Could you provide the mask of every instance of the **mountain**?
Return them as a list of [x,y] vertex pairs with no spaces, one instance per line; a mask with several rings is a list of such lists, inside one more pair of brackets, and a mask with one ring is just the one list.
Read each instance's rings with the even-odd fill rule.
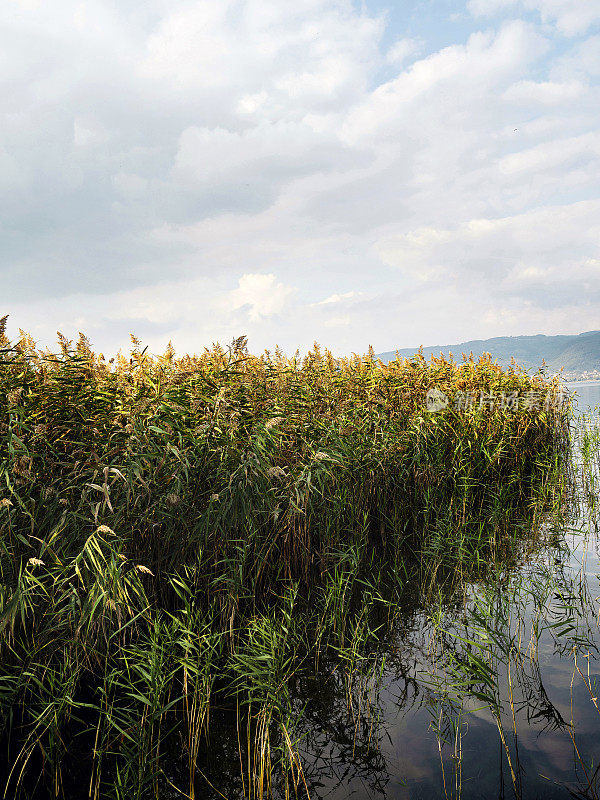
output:
[[[529,370],[536,370],[545,361],[550,373],[557,372],[564,368],[565,373],[577,375],[594,370],[600,371],[600,331],[591,331],[577,335],[546,336],[541,334],[533,336],[499,337],[483,340],[474,340],[456,344],[440,345],[423,348],[423,353],[426,358],[436,355],[452,353],[456,361],[461,361],[463,353],[467,355],[471,352],[477,357],[488,351],[502,366],[509,366],[512,356],[522,366]],[[382,361],[387,362],[397,357],[395,350],[377,355]],[[397,351],[401,357],[411,357],[416,353],[416,348],[405,348]]]

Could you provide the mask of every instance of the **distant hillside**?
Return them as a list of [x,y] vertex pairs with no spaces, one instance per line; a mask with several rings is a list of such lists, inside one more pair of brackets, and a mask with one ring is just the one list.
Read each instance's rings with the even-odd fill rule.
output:
[[[579,374],[585,371],[600,370],[600,331],[591,331],[577,335],[547,336],[543,335],[506,337],[500,337],[483,340],[474,340],[456,344],[440,345],[423,348],[423,353],[426,358],[443,353],[447,356],[450,352],[460,362],[463,353],[478,356],[488,351],[501,365],[508,366],[513,356],[520,365],[528,369],[537,369],[545,361],[550,372],[558,372],[562,368],[568,373]],[[412,357],[418,348],[403,348],[397,352],[403,357]],[[384,362],[392,360],[396,357],[396,352],[391,351],[377,355]]]

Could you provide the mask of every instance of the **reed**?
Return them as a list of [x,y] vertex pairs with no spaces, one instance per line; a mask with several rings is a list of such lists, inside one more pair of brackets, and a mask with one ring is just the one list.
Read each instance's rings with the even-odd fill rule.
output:
[[[93,798],[158,797],[169,785],[192,799],[208,784],[202,766],[214,713],[231,715],[238,732],[240,790],[253,799],[273,792],[276,773],[284,796],[306,791],[295,732],[300,714],[288,686],[325,663],[345,672],[348,698],[356,696],[353,676],[374,675],[363,654],[377,649],[398,600],[418,586],[452,584],[452,575],[483,572],[515,547],[515,517],[538,526],[548,511],[565,502],[569,409],[555,401],[559,384],[514,366],[504,371],[489,358],[398,359],[386,366],[369,355],[338,360],[317,345],[303,358],[276,352],[252,357],[244,339],[178,359],[170,346],[162,356],[151,356],[133,336],[131,353],[106,360],[82,334],[76,344],[59,335],[58,352],[40,351],[26,334],[11,344],[0,323],[0,725],[7,756],[3,769],[7,797],[66,797],[84,782]],[[478,397],[542,394],[542,401],[490,408],[486,401],[457,409],[454,402],[466,392]],[[425,410],[425,394],[435,387],[450,397],[450,406],[433,414]],[[179,741],[176,769],[165,768],[173,740]]]
[[[523,729],[535,725],[541,733],[546,730],[562,732],[571,745],[575,779],[564,788],[571,796],[593,799],[600,797],[600,771],[595,750],[582,744],[575,713],[574,693],[582,684],[594,713],[599,714],[597,680],[590,665],[598,660],[598,619],[596,589],[597,570],[589,570],[587,553],[595,546],[598,529],[598,475],[600,443],[598,415],[587,412],[575,418],[568,504],[562,508],[562,515],[552,512],[537,543],[540,552],[526,559],[517,571],[505,564],[495,577],[492,573],[485,582],[467,585],[460,616],[442,602],[431,616],[432,632],[433,668],[425,683],[434,689],[431,700],[432,727],[438,739],[445,797],[461,797],[462,763],[461,738],[467,727],[468,711],[486,712],[497,728],[507,771],[516,799],[529,794],[523,784],[526,771],[520,757],[519,739]],[[552,701],[545,687],[544,654],[550,649],[573,667],[570,689],[570,720]],[[451,749],[455,784],[446,786],[445,765],[441,754]],[[577,712],[585,710],[585,703],[578,703]]]

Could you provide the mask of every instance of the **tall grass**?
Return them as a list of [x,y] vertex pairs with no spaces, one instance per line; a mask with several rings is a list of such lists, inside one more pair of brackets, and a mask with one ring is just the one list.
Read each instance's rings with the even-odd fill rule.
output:
[[[519,570],[505,569],[481,583],[468,586],[460,617],[441,604],[432,616],[435,665],[427,683],[434,688],[433,726],[442,751],[449,746],[453,750],[454,786],[446,786],[442,759],[445,797],[461,797],[462,786],[460,738],[467,727],[465,709],[486,712],[497,728],[505,762],[516,798],[530,795],[531,787],[524,786],[526,771],[520,755],[519,740],[524,727],[536,726],[539,734],[546,730],[564,733],[563,753],[572,752],[573,771],[564,787],[571,796],[596,800],[600,795],[600,772],[595,729],[588,723],[579,732],[577,715],[584,718],[589,707],[600,724],[598,697],[599,620],[597,605],[597,569],[588,565],[588,553],[597,548],[598,520],[598,472],[600,452],[600,431],[597,415],[587,412],[575,418],[571,471],[576,480],[571,484],[570,501],[563,516],[552,515],[538,543],[545,542],[536,558],[528,559]],[[565,662],[572,664],[570,687],[570,716],[565,715],[565,706],[552,697],[568,672]]]
[[[397,360],[386,366],[370,355],[339,360],[317,346],[303,358],[274,353],[251,356],[244,340],[178,359],[170,346],[162,356],[150,356],[134,336],[131,355],[107,360],[81,335],[75,345],[60,335],[58,352],[40,351],[26,334],[12,344],[0,326],[0,724],[6,748],[5,796],[69,797],[85,783],[91,798],[157,798],[170,786],[190,798],[198,797],[209,779],[201,769],[215,709],[236,722],[240,789],[247,797],[307,792],[294,731],[300,714],[289,686],[323,663],[342,666],[351,703],[359,675],[373,676],[363,654],[381,638],[396,604],[418,585],[451,584],[456,573],[479,574],[517,550],[515,517],[535,526],[565,497],[568,418],[565,407],[554,402],[559,385],[514,367],[504,372],[488,358]],[[544,392],[543,402],[490,409],[485,402],[458,410],[453,403],[462,391],[480,395]],[[451,405],[435,414],[425,411],[425,393],[432,387],[447,393]],[[173,771],[166,768],[175,736],[180,743]]]

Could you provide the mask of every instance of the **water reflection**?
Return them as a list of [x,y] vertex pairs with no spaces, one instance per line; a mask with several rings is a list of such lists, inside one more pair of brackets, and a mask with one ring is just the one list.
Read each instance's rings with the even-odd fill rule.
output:
[[[303,767],[291,779],[274,781],[275,797],[284,797],[295,785],[298,795],[337,800],[440,798],[593,798],[600,797],[600,714],[598,707],[600,673],[598,615],[600,540],[598,534],[597,485],[592,479],[598,461],[584,465],[582,451],[578,455],[579,491],[570,514],[528,537],[524,530],[511,537],[505,550],[471,565],[470,574],[428,574],[427,562],[413,564],[413,576],[392,610],[371,609],[371,629],[379,629],[367,653],[358,653],[350,671],[323,658],[316,673],[299,675],[294,685],[294,714],[288,725]],[[215,710],[210,745],[203,764],[202,796],[234,798],[253,795],[244,778],[244,734],[234,713]]]
[[[461,796],[465,798],[496,796],[506,790],[523,797],[597,796],[598,784],[594,766],[599,756],[600,717],[583,678],[587,678],[592,689],[598,676],[596,657],[598,639],[593,596],[588,593],[577,563],[584,538],[573,551],[575,565],[539,563],[528,568],[508,587],[487,587],[487,605],[467,605],[461,620],[446,620],[440,633],[426,617],[417,615],[410,630],[405,627],[388,655],[379,679],[370,688],[359,683],[349,704],[343,679],[334,676],[316,692],[308,687],[310,696],[300,728],[305,735],[301,749],[311,796],[337,798]],[[584,675],[573,668],[575,652],[578,666]]]
[[[305,676],[296,683],[295,698],[298,716],[292,729],[304,769],[298,793],[316,798],[402,798],[519,796],[525,798],[570,796],[597,797],[598,783],[594,766],[600,754],[597,738],[600,728],[600,718],[586,686],[588,663],[590,687],[598,677],[597,663],[596,586],[590,586],[588,578],[598,575],[596,534],[574,532],[569,538],[570,548],[552,546],[556,534],[549,530],[543,539],[530,543],[510,559],[511,568],[494,582],[481,580],[462,586],[461,603],[458,599],[459,587],[448,587],[442,602],[443,619],[434,619],[418,605],[400,608],[386,632],[385,643],[350,675],[323,663],[319,675]],[[233,768],[229,777],[223,773],[224,748],[230,748],[226,761],[239,765],[239,743],[232,736],[233,717],[223,726],[211,777],[226,797],[241,797],[244,788]],[[574,670],[574,652],[583,675]]]
[[[489,609],[486,617],[467,609],[464,620],[442,634],[434,632],[425,620],[408,637],[404,634],[371,699],[370,719],[376,721],[367,732],[355,724],[349,725],[341,695],[305,721],[312,730],[305,743],[326,740],[327,760],[315,748],[307,746],[303,755],[321,779],[312,786],[314,796],[368,798],[380,794],[387,797],[494,796],[504,786],[512,787],[511,765],[517,794],[526,797],[561,795],[567,785],[577,791],[584,783],[580,773],[596,754],[594,738],[600,728],[598,716],[578,675],[574,675],[572,654],[574,645],[593,651],[595,631],[590,627],[588,609],[577,607],[565,618],[555,604],[575,602],[571,583],[558,574],[551,584],[555,593],[543,615],[529,603],[526,608],[516,608],[524,598],[515,598]],[[319,720],[335,718],[335,725],[323,725]],[[575,729],[577,752],[572,744]],[[508,598],[515,587],[502,596]]]

